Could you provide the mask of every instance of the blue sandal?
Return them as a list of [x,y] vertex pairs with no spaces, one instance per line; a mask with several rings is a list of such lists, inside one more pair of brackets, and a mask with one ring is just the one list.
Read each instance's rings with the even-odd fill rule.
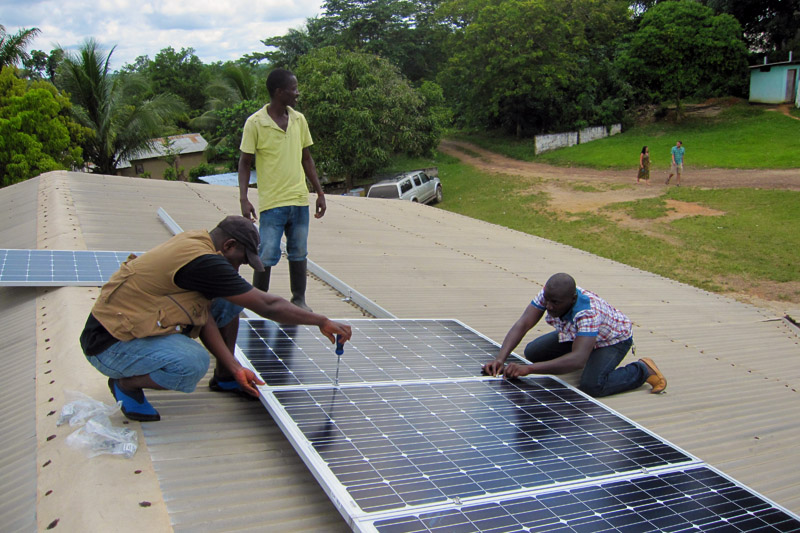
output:
[[133,394],[124,392],[119,386],[118,380],[109,377],[108,384],[109,388],[116,401],[122,402],[121,410],[126,417],[131,420],[143,422],[156,421],[160,421],[160,415],[156,409],[150,404],[141,390]]
[[251,400],[256,400],[259,399],[245,392],[236,380],[219,380],[215,374],[209,381],[209,387],[212,391],[232,393]]

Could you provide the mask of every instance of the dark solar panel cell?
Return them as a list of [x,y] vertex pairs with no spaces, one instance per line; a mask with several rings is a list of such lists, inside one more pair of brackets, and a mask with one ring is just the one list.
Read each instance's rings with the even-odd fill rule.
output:
[[[353,329],[353,338],[346,346],[339,364],[339,384],[407,380],[432,380],[478,376],[482,365],[494,359],[499,347],[456,321],[414,320],[355,320],[350,322]],[[264,320],[242,320],[237,344],[255,369],[269,386],[332,385],[336,375],[337,358],[334,354],[334,347],[316,328],[280,325]]]
[[[556,394],[543,396],[541,392],[553,380],[543,377],[540,382],[491,380],[458,382],[419,383],[333,389],[275,390],[273,394],[349,493],[365,511],[373,512],[395,503],[395,507],[447,501],[454,496],[461,498],[539,487],[638,470],[645,465],[663,466],[672,463],[688,463],[692,459],[619,417],[596,417],[575,409],[568,398],[586,404],[585,397],[557,387]],[[538,405],[542,396],[552,401],[547,417],[538,419],[520,406]],[[382,481],[384,493],[389,488],[397,500],[379,499],[363,487],[373,487],[376,481]],[[562,410],[568,411],[571,420],[565,420]],[[657,455],[660,450],[670,459]]]
[[[705,466],[694,466],[681,471],[643,477],[636,479],[603,483],[593,486],[511,498],[501,498],[495,503],[468,505],[444,511],[413,513],[399,517],[376,521],[373,526],[381,533],[400,531],[407,533],[425,533],[435,531],[440,519],[455,524],[465,523],[487,525],[482,531],[494,531],[495,525],[513,531],[547,531],[586,532],[619,531],[625,532],[730,531],[800,531],[800,521]],[[684,494],[685,488],[690,488],[692,495]],[[619,495],[629,495],[627,503]]]

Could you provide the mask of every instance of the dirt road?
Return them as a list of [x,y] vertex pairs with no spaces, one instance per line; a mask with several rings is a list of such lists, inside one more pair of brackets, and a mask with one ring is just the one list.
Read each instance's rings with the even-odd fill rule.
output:
[[[660,196],[665,190],[666,171],[651,171],[651,184],[636,184],[636,169],[621,171],[557,167],[545,164],[514,160],[463,141],[445,140],[439,145],[439,150],[485,172],[511,175],[530,180],[531,188],[548,193],[549,205],[555,212],[570,213],[598,211],[608,204]],[[780,170],[696,169],[686,168],[682,182],[685,186],[711,188],[751,188],[800,190],[800,169]],[[717,280],[730,289],[726,295],[763,307],[772,309],[780,316],[787,314],[800,316],[800,282],[786,282],[754,281],[746,278],[729,277]],[[724,213],[697,204],[668,200],[669,215],[660,219],[633,219],[622,212],[604,213],[620,225],[642,233],[670,241],[670,236],[664,229],[664,223],[685,216],[718,216]],[[591,191],[584,191],[574,185],[591,185]],[[611,187],[620,184],[628,187]]]
[[[439,146],[439,150],[484,171],[526,177],[575,182],[599,182],[613,184],[635,184],[636,171],[635,164],[627,171],[558,167],[545,164],[515,160],[496,153],[485,150],[473,144],[461,141],[443,140]],[[694,169],[690,166],[684,170],[683,184],[688,186],[712,188],[736,188],[740,187],[800,190],[800,169],[778,170],[774,169],[748,170],[738,169]],[[651,171],[651,182],[650,187],[659,186],[663,187],[667,172],[663,170]]]

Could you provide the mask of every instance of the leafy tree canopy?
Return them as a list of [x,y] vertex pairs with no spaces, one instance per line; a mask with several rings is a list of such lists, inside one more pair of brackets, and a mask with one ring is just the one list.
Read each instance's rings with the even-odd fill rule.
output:
[[416,91],[396,68],[385,59],[370,54],[346,51],[336,47],[326,47],[312,52],[301,59],[296,72],[300,88],[302,109],[308,120],[315,142],[314,152],[317,163],[322,172],[334,176],[347,178],[349,187],[354,179],[367,177],[388,161],[389,157],[396,153],[419,155],[432,151],[438,144],[447,114],[444,110],[441,90],[436,84],[428,82]]
[[269,38],[262,41],[265,45],[275,49],[245,56],[246,61],[253,62],[269,60],[273,66],[294,70],[300,58],[312,50],[328,46],[336,46],[342,49],[373,54],[383,57],[399,68],[403,75],[415,82],[433,78],[444,57],[442,43],[448,29],[438,23],[434,16],[435,11],[442,0],[325,0],[321,16],[307,19],[305,27],[300,29],[291,29],[286,35]]
[[728,14],[715,15],[711,9],[691,0],[661,2],[644,14],[639,30],[633,35],[629,46],[622,54],[620,60],[626,71],[628,78],[637,90],[641,99],[648,101],[673,100],[680,110],[681,100],[686,97],[696,95],[705,97],[740,93],[746,78],[746,49],[742,36],[742,29],[737,20]]
[[48,79],[52,84],[54,82],[57,69],[64,57],[64,51],[59,48],[53,50],[48,54],[40,50],[32,50],[28,59],[23,61],[27,77],[34,80]]
[[438,15],[456,29],[447,45],[450,57],[439,78],[458,118],[465,124],[486,128],[503,127],[519,135],[570,128],[590,120],[619,119],[625,102],[617,99],[623,91],[610,59],[613,53],[613,41],[629,21],[628,3],[624,1],[575,0],[451,0],[442,5]]
[[702,2],[719,13],[726,13],[735,17],[741,25],[744,31],[744,36],[749,48],[755,52],[763,52],[792,49],[792,45],[800,51],[800,0],[706,0]]
[[208,69],[195,54],[193,48],[183,48],[179,51],[175,51],[172,47],[166,47],[160,51],[148,65],[148,73],[151,81],[154,94],[171,93],[181,98],[189,109],[199,113],[204,107],[206,98],[204,90],[210,79]]
[[0,186],[5,186],[28,179],[52,170],[67,169],[82,165],[80,142],[83,136],[91,133],[72,120],[69,114],[70,101],[50,83],[39,81],[29,83],[16,77],[12,68],[5,67],[0,74]]
[[230,107],[218,110],[215,116],[218,123],[216,133],[213,137],[215,148],[215,156],[226,162],[231,171],[236,170],[240,152],[239,148],[245,123],[248,117],[262,107],[264,104],[254,100],[243,100]]
[[[245,55],[243,59],[251,65],[255,65],[262,61],[268,61],[272,66],[285,69],[294,70],[300,57],[308,53],[322,41],[319,37],[315,38],[310,35],[308,28],[290,29],[285,35],[268,38],[261,41],[265,46],[275,49],[264,52],[257,52]],[[308,27],[314,26],[314,19],[308,19]]]

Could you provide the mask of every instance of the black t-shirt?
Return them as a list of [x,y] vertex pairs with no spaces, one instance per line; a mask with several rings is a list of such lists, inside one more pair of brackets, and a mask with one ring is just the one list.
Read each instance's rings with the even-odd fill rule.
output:
[[[252,285],[242,278],[229,262],[222,256],[215,254],[207,254],[192,260],[176,272],[174,279],[175,284],[182,289],[199,292],[209,300],[219,297],[235,296],[246,293],[252,289]],[[81,346],[85,354],[91,356],[102,352],[118,340],[110,334],[94,316],[90,313],[80,339]],[[191,331],[191,327],[187,327],[182,333],[187,334]]]

